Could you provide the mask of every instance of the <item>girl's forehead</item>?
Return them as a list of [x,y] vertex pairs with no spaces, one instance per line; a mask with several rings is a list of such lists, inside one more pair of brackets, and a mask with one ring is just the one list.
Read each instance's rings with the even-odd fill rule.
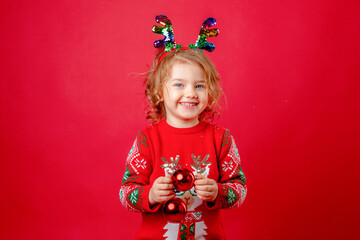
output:
[[205,80],[205,74],[202,68],[202,67],[197,64],[187,63],[175,63],[168,71],[168,75],[171,80],[173,78],[188,79]]
[[188,65],[194,65],[200,67],[202,66],[199,63],[191,61],[192,60],[184,59],[176,59],[171,62],[170,63],[168,68],[170,69],[175,66]]

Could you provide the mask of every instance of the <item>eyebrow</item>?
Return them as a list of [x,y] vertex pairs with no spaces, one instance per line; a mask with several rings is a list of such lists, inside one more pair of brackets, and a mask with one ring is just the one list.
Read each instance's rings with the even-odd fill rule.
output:
[[[186,80],[179,78],[175,78],[173,79],[168,80],[170,81],[174,81],[187,82]],[[206,80],[198,80],[196,81],[194,82],[196,83],[206,83]]]
[[198,80],[200,81],[196,81],[196,83],[206,83],[206,80]]

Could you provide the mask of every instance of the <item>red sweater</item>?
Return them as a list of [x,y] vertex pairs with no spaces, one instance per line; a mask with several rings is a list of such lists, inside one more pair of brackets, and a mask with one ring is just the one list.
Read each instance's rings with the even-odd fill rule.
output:
[[[142,212],[143,221],[135,239],[224,239],[225,235],[218,209],[237,207],[241,205],[246,195],[245,177],[240,166],[240,158],[234,140],[229,131],[209,123],[201,122],[192,128],[175,128],[169,125],[164,120],[159,123],[149,127],[139,133],[127,158],[126,168],[120,193],[120,199],[125,208],[134,211]],[[195,173],[194,165],[200,167],[204,176],[218,181],[219,193],[214,205],[198,199],[193,188],[186,192],[177,193],[177,197],[182,198],[187,204],[187,214],[181,223],[170,222],[163,216],[160,204],[153,209],[149,208],[149,191],[155,179],[161,176],[165,176],[166,166],[179,156],[178,168],[190,170]],[[206,161],[197,161],[197,159],[205,160]]]

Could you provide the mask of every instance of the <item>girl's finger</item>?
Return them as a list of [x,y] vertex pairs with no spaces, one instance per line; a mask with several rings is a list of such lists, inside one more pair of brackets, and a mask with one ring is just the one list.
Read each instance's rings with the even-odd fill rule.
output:
[[209,184],[209,180],[207,179],[199,179],[201,180],[196,180],[195,183],[195,185],[208,185]]
[[174,194],[175,193],[171,190],[160,190],[159,191],[158,190],[159,196],[170,196]]
[[161,183],[171,183],[172,182],[171,177],[166,177],[168,176],[164,177],[160,177],[156,180],[159,180],[156,182]]
[[204,201],[209,200],[213,199],[210,197],[202,196],[198,196],[199,199]]
[[200,174],[197,174],[195,177],[196,180],[199,180],[204,178],[205,177]]
[[158,187],[159,190],[168,190],[173,189],[173,185],[171,184],[159,184]]
[[207,185],[197,185],[199,186],[195,186],[195,190],[198,191],[204,191],[208,192],[213,190],[213,188],[211,186]]
[[198,197],[200,194],[200,196],[205,197],[209,197],[213,195],[213,193],[211,192],[203,191],[199,190],[201,191],[196,191]]

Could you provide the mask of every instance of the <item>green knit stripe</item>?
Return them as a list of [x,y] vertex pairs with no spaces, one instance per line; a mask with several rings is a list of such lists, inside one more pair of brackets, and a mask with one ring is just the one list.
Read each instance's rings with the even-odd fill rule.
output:
[[181,224],[181,228],[180,231],[182,232],[186,230],[187,229],[185,225],[183,224]]
[[149,144],[145,135],[141,132],[140,132],[137,139],[137,145],[140,152],[141,150],[141,148],[144,147],[148,147],[149,145]]
[[135,149],[135,142],[134,144],[131,148],[129,152],[128,157],[130,157],[133,153]]
[[184,224],[181,224],[180,231],[180,239],[185,240],[187,239],[187,230],[186,232],[187,228]]
[[246,179],[241,167],[240,166],[239,173],[239,177],[241,181],[241,182],[245,184],[246,183]]
[[136,205],[139,197],[139,188],[137,188],[131,192],[128,197],[129,200],[135,208]]
[[187,240],[187,233],[186,232],[182,232],[180,235],[180,239],[183,240]]
[[122,204],[124,204],[123,199],[124,191],[125,190],[121,189],[119,195],[120,199]]
[[238,198],[235,193],[230,187],[228,190],[227,201],[228,205],[232,205],[237,199]]
[[247,192],[247,189],[244,187],[242,187],[241,190],[241,202],[243,202],[245,200]]
[[130,174],[128,166],[126,166],[126,170],[124,174],[122,183],[125,184],[123,183],[127,181],[127,180],[130,176]]
[[233,142],[232,140],[233,145],[234,153],[235,151],[235,156],[238,158],[240,158],[239,152],[237,147],[234,140]]
[[[227,129],[224,133],[222,141],[222,146],[223,148],[226,144],[228,147],[230,147],[231,143],[231,138],[230,131]],[[229,148],[228,149],[229,152]]]
[[189,228],[190,233],[193,235],[195,234],[195,224],[192,224]]

